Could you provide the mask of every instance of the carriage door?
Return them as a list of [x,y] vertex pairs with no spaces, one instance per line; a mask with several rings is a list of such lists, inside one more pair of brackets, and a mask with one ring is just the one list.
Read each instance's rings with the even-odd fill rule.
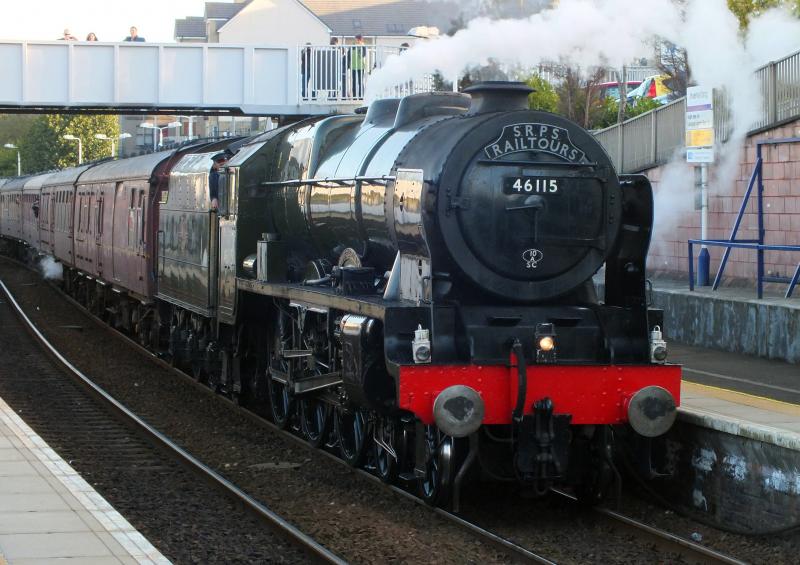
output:
[[[211,272],[219,272],[217,310],[220,321],[231,323],[235,322],[236,282],[236,230],[235,203],[232,199],[232,195],[235,194],[234,185],[236,177],[236,169],[220,174],[220,206],[218,216],[218,244],[219,268],[214,270],[214,265],[211,265]],[[214,233],[213,226],[213,212],[212,215],[212,237]]]
[[84,191],[79,191],[76,196],[76,202],[74,214],[75,215],[74,226],[74,242],[76,266],[83,268],[82,262],[85,261],[85,251],[84,247],[85,237],[85,223],[84,225],[85,209],[84,204],[86,197]]
[[146,217],[147,199],[146,197],[147,191],[139,189],[138,192],[138,199],[136,208],[137,224],[136,247],[136,286],[139,293],[145,294],[145,278],[147,270],[146,235]]
[[93,203],[93,220],[95,228],[94,231],[94,253],[96,264],[96,272],[101,276],[103,275],[104,267],[102,240],[104,228],[103,223],[103,195],[102,188],[98,188],[97,194]]

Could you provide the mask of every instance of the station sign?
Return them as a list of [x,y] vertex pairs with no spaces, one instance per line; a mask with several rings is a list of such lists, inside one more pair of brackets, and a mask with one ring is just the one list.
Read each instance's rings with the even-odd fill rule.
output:
[[713,89],[704,87],[690,87],[687,89],[685,122],[686,138],[686,158],[688,163],[712,163],[714,159],[714,143],[715,139],[714,130],[713,97]]

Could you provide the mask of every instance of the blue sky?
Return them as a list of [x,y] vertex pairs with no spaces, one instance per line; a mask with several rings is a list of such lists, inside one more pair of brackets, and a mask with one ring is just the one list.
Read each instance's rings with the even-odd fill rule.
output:
[[[204,10],[204,0],[25,0],[21,2],[13,1],[13,9],[4,11],[4,17],[0,19],[0,39],[56,40],[62,35],[64,28],[69,28],[74,36],[82,40],[91,31],[95,32],[101,41],[121,41],[126,36],[131,25],[138,26],[139,34],[151,42],[173,42],[174,20],[190,15],[201,16]],[[13,0],[0,0],[0,6],[9,7]]]

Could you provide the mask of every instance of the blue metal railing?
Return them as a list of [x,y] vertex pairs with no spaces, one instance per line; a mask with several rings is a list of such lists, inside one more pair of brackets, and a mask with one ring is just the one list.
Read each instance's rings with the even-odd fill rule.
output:
[[[800,143],[800,137],[779,139],[769,139],[758,141],[756,145],[756,163],[729,239],[725,240],[714,240],[692,239],[688,240],[689,282],[690,290],[694,290],[695,282],[693,245],[725,247],[713,285],[713,290],[717,290],[720,283],[732,249],[736,248],[756,250],[757,256],[757,294],[759,299],[763,298],[763,282],[771,282],[788,283],[788,287],[785,297],[790,298],[800,278],[800,261],[797,266],[792,277],[764,276],[764,251],[779,251],[800,252],[800,245],[767,245],[764,240],[765,234],[763,204],[763,169],[762,146],[767,145],[778,145],[792,143]],[[758,239],[737,239],[736,237],[754,187],[757,187],[757,203]]]

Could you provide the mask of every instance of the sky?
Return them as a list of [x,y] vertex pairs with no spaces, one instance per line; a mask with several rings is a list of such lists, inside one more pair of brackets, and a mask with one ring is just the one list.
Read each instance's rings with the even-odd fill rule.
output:
[[0,0],[4,17],[0,18],[0,39],[56,40],[61,36],[65,28],[69,28],[74,36],[83,41],[89,32],[95,32],[100,41],[122,41],[128,34],[129,28],[134,24],[147,42],[174,42],[174,19],[189,16],[203,16],[205,0]]

